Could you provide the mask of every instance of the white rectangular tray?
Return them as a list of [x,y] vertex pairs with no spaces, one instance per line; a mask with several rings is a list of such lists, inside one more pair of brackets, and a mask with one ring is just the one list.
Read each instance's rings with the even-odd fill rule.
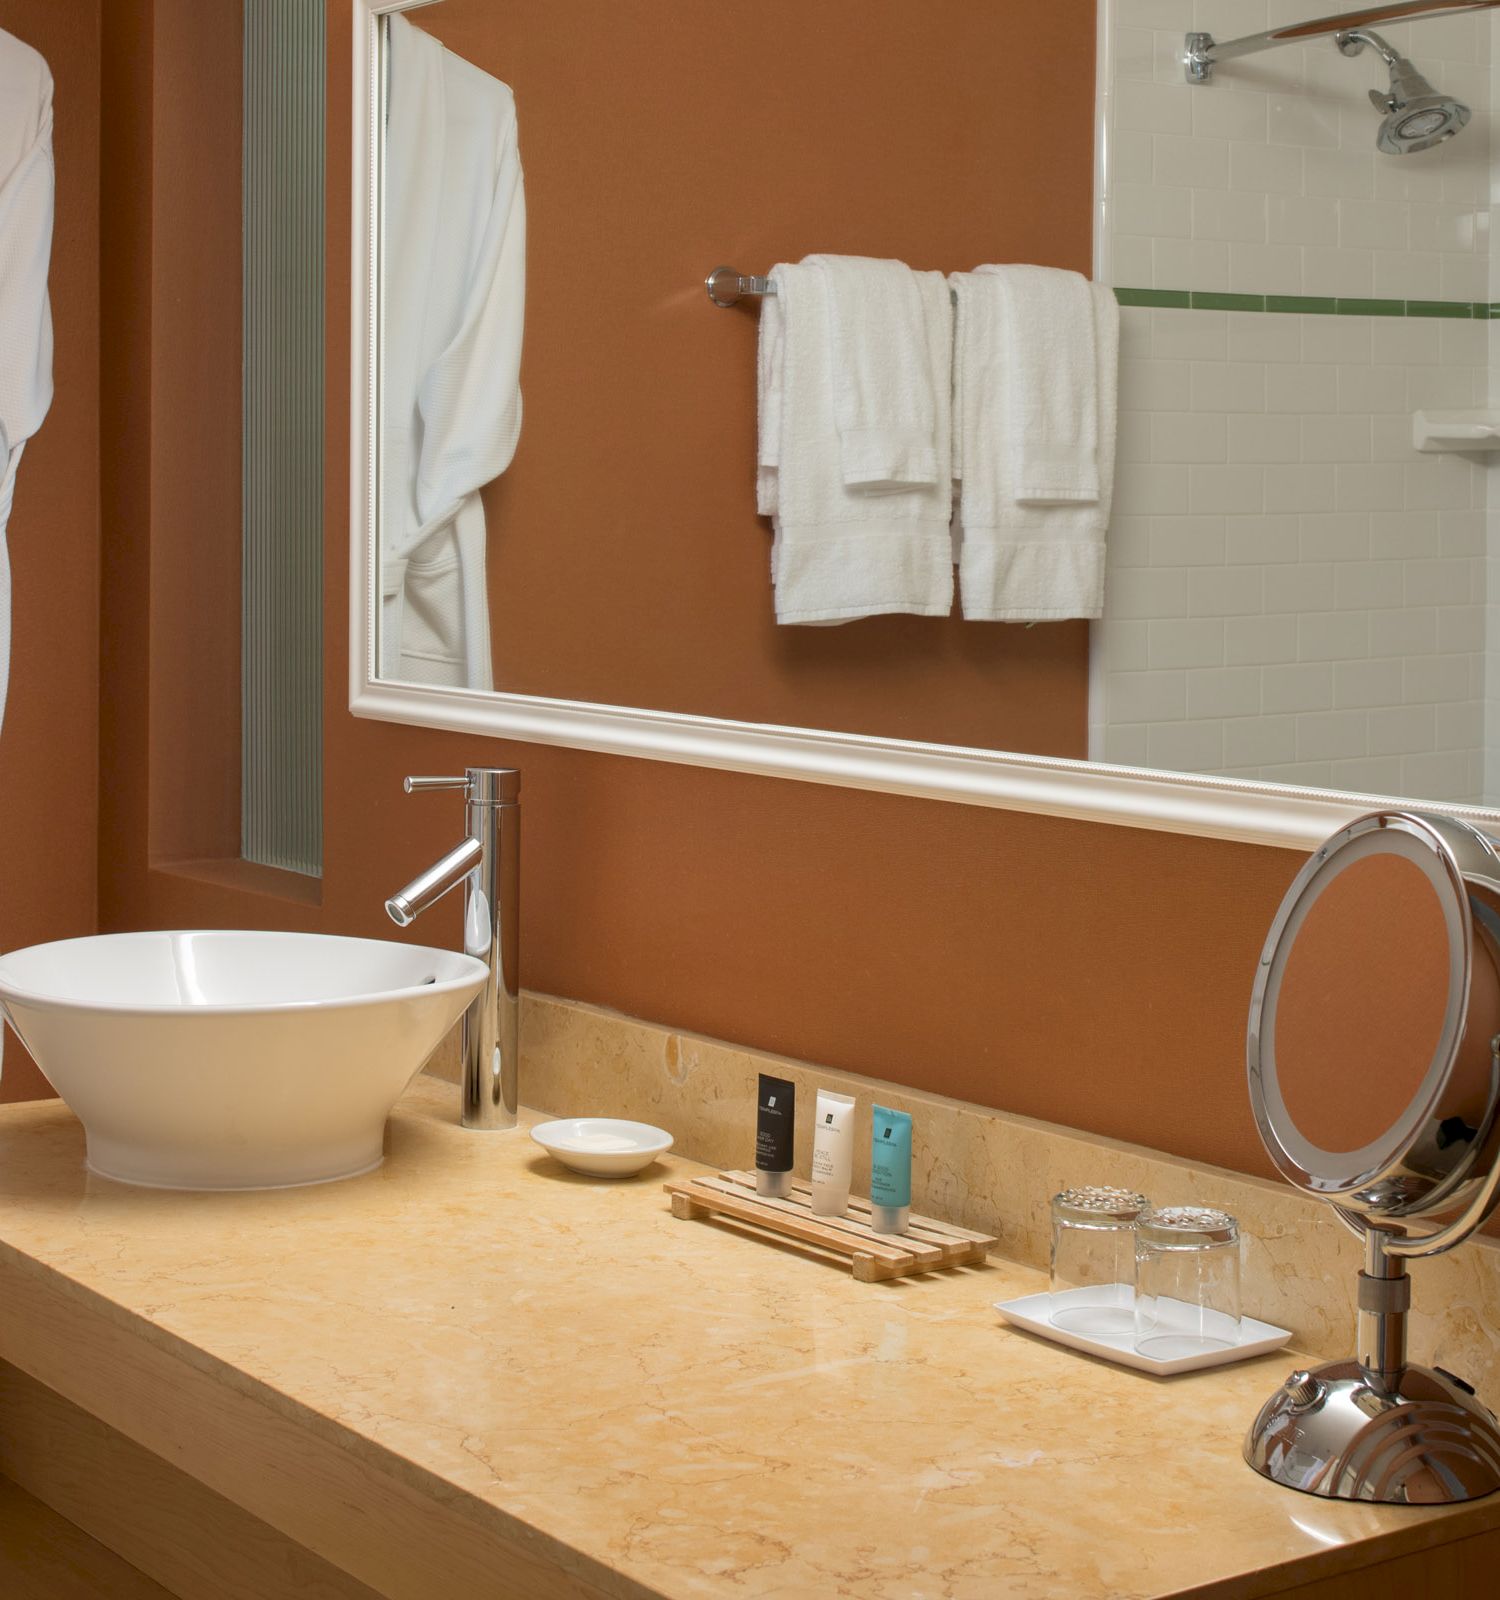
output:
[[1161,1377],[1235,1362],[1280,1349],[1292,1339],[1290,1331],[1243,1316],[1240,1343],[1232,1347],[1215,1349],[1166,1360],[1143,1355],[1135,1350],[1132,1336],[1087,1335],[1061,1328],[1050,1323],[1051,1296],[1044,1292],[997,1303],[993,1306],[1008,1323],[1071,1348]]

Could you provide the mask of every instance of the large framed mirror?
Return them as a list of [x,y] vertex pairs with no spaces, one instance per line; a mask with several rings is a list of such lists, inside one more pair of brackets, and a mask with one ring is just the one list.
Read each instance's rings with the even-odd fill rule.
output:
[[[1326,27],[1189,80],[1181,65],[1194,7],[1069,0],[1070,15],[869,7],[857,51],[829,16],[790,62],[780,42],[805,5],[775,0],[753,27],[728,29],[710,12],[585,0],[358,0],[355,22],[351,709],[361,715],[665,760],[1308,847],[1382,797],[1402,797],[1489,819],[1488,459],[1475,448],[1488,413],[1489,4],[1377,6],[1383,35],[1481,123],[1430,149],[1387,154],[1365,96],[1387,80],[1378,48],[1344,52]],[[778,627],[769,595],[770,528],[755,507],[756,302],[715,309],[702,277],[725,259],[752,274],[823,248],[955,271],[996,259],[1085,268],[1116,290],[1121,314],[1119,420],[1104,618],[1019,625],[886,615],[839,627]],[[998,60],[1012,63],[1013,95],[992,92]]]

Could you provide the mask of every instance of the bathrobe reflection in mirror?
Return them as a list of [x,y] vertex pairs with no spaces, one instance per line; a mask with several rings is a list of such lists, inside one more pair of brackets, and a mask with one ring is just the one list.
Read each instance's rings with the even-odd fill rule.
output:
[[11,581],[6,533],[24,443],[38,430],[52,398],[52,333],[47,278],[53,221],[52,78],[45,61],[35,50],[0,29],[0,729],[4,721],[10,658]]
[[449,51],[398,14],[389,18],[382,261],[380,486],[379,529],[381,583],[380,672],[383,678],[488,690],[493,683],[486,584],[486,527],[479,489],[505,471],[513,457],[521,422],[519,376],[524,306],[524,197],[513,95],[505,85]]

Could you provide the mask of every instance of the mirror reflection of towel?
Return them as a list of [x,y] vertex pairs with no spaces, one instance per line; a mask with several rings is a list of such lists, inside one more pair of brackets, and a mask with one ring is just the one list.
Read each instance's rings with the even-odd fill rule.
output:
[[449,51],[398,14],[389,19],[382,269],[379,529],[381,560],[380,676],[486,690],[493,684],[485,571],[486,529],[479,489],[507,470],[522,424],[519,373],[524,311],[525,206],[513,95],[505,85]]
[[47,281],[53,221],[52,78],[45,61],[35,50],[0,29],[0,728],[3,724],[9,676],[11,587],[6,532],[19,464],[26,441],[37,431],[50,405],[52,394],[52,329]]

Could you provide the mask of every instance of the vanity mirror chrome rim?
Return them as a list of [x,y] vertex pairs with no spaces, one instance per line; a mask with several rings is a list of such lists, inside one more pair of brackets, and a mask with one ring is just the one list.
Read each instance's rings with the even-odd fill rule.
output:
[[[1262,1140],[1281,1173],[1300,1190],[1329,1201],[1342,1221],[1365,1241],[1365,1264],[1359,1278],[1356,1358],[1293,1373],[1261,1409],[1245,1441],[1245,1458],[1259,1473],[1285,1486],[1330,1498],[1396,1503],[1448,1503],[1473,1499],[1500,1489],[1500,1428],[1461,1378],[1406,1362],[1406,1318],[1412,1294],[1406,1261],[1446,1252],[1475,1232],[1500,1201],[1500,859],[1492,839],[1448,815],[1383,810],[1360,818],[1335,833],[1311,857],[1286,893],[1264,946],[1251,1001],[1247,1043],[1249,1094]],[[1410,1056],[1407,1086],[1388,1119],[1376,1104],[1349,1105],[1349,1089],[1380,1093],[1376,1061],[1389,1065]],[[1440,971],[1447,980],[1441,996],[1425,994]],[[1329,1149],[1347,1137],[1357,1147]]]
[[[1384,797],[917,741],[542,696],[411,684],[379,678],[376,655],[377,573],[373,539],[376,507],[380,180],[379,28],[384,17],[434,4],[436,0],[354,0],[352,37],[353,103],[350,498],[351,502],[349,706],[355,716],[470,734],[966,804],[1307,850]],[[1500,827],[1500,811],[1438,805],[1435,810]],[[708,262],[727,247],[723,239],[704,239],[698,258]],[[714,316],[697,284],[684,284],[705,317]],[[1105,135],[1102,119],[1097,128],[1102,172]]]

